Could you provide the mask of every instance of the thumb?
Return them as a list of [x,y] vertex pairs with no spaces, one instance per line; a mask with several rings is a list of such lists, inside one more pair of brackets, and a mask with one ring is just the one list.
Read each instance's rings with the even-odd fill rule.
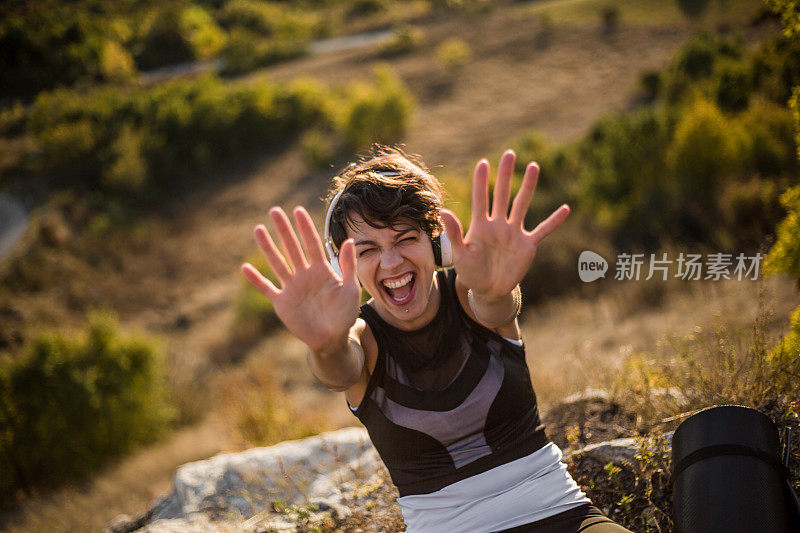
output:
[[340,267],[342,272],[342,281],[346,284],[358,285],[356,269],[356,260],[354,240],[352,238],[345,240],[340,249],[339,258]]
[[445,209],[441,209],[440,214],[448,239],[450,240],[453,252],[460,251],[463,247],[463,229],[461,224],[456,215],[452,211]]

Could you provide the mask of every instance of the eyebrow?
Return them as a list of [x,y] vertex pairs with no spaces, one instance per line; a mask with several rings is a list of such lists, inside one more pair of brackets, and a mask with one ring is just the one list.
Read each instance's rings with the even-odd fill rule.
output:
[[[415,228],[408,228],[403,230],[402,230],[397,233],[394,238],[394,243],[400,239],[409,232],[420,231]],[[355,246],[363,245],[367,245],[378,246],[377,242],[370,240],[361,240],[355,242]]]

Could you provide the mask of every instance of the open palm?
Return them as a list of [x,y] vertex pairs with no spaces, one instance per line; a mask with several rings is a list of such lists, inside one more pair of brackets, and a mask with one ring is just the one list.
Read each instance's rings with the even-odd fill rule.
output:
[[472,219],[467,233],[463,238],[463,228],[455,214],[448,210],[442,210],[442,218],[448,236],[451,242],[454,266],[462,283],[476,293],[488,297],[499,297],[509,294],[523,278],[530,267],[538,246],[542,240],[564,222],[570,211],[567,205],[562,205],[532,231],[526,231],[524,227],[525,215],[531,202],[538,178],[539,168],[534,162],[527,166],[522,184],[509,210],[510,194],[515,158],[514,151],[508,150],[502,156],[499,164],[490,213],[488,199],[489,162],[484,159],[476,165],[473,182],[471,215]]
[[355,249],[352,239],[345,241],[341,247],[339,259],[342,271],[341,279],[334,273],[324,254],[321,240],[307,211],[299,206],[293,213],[305,248],[304,252],[287,216],[280,207],[271,209],[270,216],[277,230],[285,255],[280,252],[264,226],[258,225],[254,231],[256,240],[281,285],[280,290],[249,263],[242,265],[242,271],[252,285],[270,299],[277,315],[291,332],[317,353],[344,340],[358,315],[360,289],[356,275]]

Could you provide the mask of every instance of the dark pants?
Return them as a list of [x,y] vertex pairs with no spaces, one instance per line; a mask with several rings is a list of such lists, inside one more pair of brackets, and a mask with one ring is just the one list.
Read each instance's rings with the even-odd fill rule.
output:
[[629,530],[617,524],[608,518],[595,506],[587,504],[558,514],[536,522],[504,530],[497,533],[631,533]]

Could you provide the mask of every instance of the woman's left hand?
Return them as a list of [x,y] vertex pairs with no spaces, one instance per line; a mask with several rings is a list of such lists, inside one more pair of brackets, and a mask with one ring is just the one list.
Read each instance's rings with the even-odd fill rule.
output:
[[484,159],[478,162],[474,174],[472,196],[472,218],[468,232],[464,237],[461,223],[453,212],[443,209],[441,215],[448,237],[451,241],[454,266],[462,283],[476,294],[489,299],[507,296],[523,278],[530,266],[541,241],[564,222],[571,210],[565,203],[531,231],[525,231],[524,220],[537,183],[539,168],[534,162],[528,164],[522,183],[509,212],[510,189],[516,155],[509,149],[501,157],[494,189],[491,214],[488,209],[488,194],[489,162]]

